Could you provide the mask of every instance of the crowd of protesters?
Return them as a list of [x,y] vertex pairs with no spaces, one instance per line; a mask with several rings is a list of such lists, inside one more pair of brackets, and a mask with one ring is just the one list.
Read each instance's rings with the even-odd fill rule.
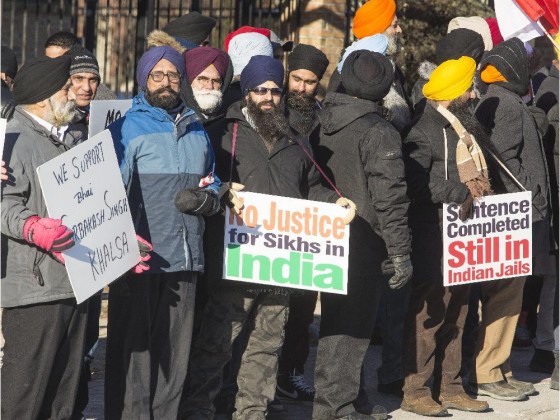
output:
[[[536,393],[533,384],[515,378],[509,358],[523,321],[525,277],[446,287],[443,281],[443,204],[457,204],[461,221],[472,218],[476,199],[493,194],[532,192],[533,277],[541,283],[532,300],[536,315],[531,369],[551,374],[550,388],[558,389],[558,59],[534,69],[536,51],[517,38],[503,40],[496,18],[455,17],[435,49],[435,62],[423,62],[411,90],[395,60],[403,47],[395,0],[369,0],[355,12],[352,29],[356,40],[344,50],[329,81],[324,78],[330,61],[317,47],[281,40],[268,28],[243,27],[227,35],[223,51],[208,44],[216,20],[191,12],[150,33],[135,73],[139,91],[124,117],[109,125],[141,250],[139,265],[109,285],[104,411],[105,419],[213,419],[218,412],[238,420],[290,418],[280,401],[313,404],[313,420],[388,418],[387,409],[370,401],[364,387],[364,359],[375,328],[380,325],[384,339],[377,391],[401,397],[401,409],[424,416],[448,416],[448,410],[488,412],[493,400],[521,401]],[[61,220],[49,218],[35,168],[87,140],[91,101],[116,98],[102,82],[97,59],[69,32],[59,32],[47,39],[44,56],[31,59],[19,69],[14,51],[2,46],[1,117],[8,119],[2,166],[1,413],[4,419],[81,419],[88,402],[89,366],[99,331],[100,293],[77,305],[61,253],[74,245],[73,233]],[[239,214],[243,206],[236,194],[238,190],[333,203],[345,208],[350,231],[347,295],[323,293],[314,387],[303,379],[317,292],[229,281],[223,275],[224,207]],[[323,100],[318,97],[320,82],[328,86]]]

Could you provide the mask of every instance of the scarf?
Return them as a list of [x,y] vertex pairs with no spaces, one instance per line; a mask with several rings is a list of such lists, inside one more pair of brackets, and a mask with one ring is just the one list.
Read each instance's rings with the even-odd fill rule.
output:
[[487,164],[481,149],[473,136],[469,134],[457,118],[447,109],[440,105],[435,109],[449,121],[459,138],[456,149],[456,160],[460,181],[466,185],[474,199],[487,195],[494,194],[489,181]]

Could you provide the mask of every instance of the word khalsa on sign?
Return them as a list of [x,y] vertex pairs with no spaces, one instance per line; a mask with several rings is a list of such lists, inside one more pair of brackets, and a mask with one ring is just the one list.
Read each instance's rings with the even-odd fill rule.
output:
[[520,192],[486,197],[475,204],[474,217],[465,222],[459,220],[459,205],[451,204],[444,206],[444,230],[443,234],[444,250],[444,282],[446,286],[530,275],[532,267],[532,221],[531,192]]
[[289,287],[310,290],[346,294],[348,258],[348,247],[349,229],[344,223],[345,209],[332,204],[253,193],[243,192],[239,194],[245,205],[241,215],[237,216],[228,210],[226,215],[224,241],[224,277],[231,280],[250,282],[264,285]]

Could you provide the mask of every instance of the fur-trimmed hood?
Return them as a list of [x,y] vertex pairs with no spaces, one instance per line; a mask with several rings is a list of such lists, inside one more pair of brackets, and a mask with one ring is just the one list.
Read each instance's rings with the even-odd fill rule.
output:
[[417,71],[421,79],[428,80],[433,72],[437,66],[435,63],[425,60],[427,61],[422,61],[419,66]]
[[181,54],[187,49],[179,43],[174,37],[161,30],[154,30],[146,37],[147,45],[147,49],[158,46],[168,46],[173,48]]

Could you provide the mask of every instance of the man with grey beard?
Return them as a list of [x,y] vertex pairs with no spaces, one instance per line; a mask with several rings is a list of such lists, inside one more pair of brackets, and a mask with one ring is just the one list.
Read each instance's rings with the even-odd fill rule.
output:
[[21,68],[14,81],[13,94],[17,105],[13,119],[8,123],[3,158],[11,169],[11,178],[2,185],[1,215],[3,240],[2,253],[2,331],[5,341],[1,380],[2,392],[1,413],[4,418],[18,419],[55,418],[71,418],[80,374],[87,317],[87,304],[77,305],[65,268],[61,252],[73,246],[73,232],[59,220],[49,218],[35,169],[42,164],[67,151],[69,147],[62,141],[66,127],[75,116],[75,103],[67,97],[70,87],[70,56],[54,58],[42,57],[28,62]]

